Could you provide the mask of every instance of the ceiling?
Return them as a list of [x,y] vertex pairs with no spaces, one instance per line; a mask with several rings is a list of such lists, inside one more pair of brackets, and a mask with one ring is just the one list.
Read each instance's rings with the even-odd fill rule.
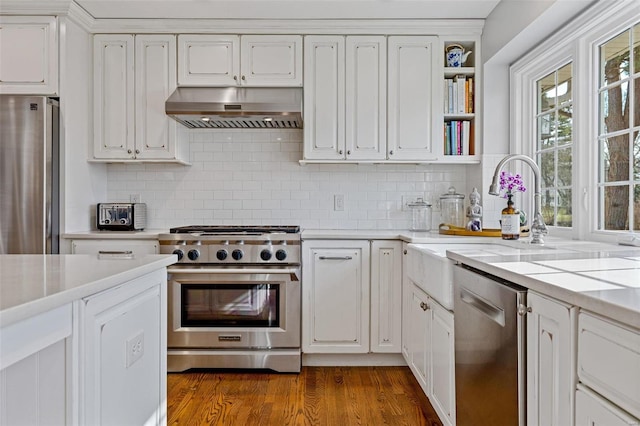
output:
[[148,18],[165,19],[190,19],[194,18],[205,19],[382,19],[485,19],[500,0],[73,0],[96,19]]

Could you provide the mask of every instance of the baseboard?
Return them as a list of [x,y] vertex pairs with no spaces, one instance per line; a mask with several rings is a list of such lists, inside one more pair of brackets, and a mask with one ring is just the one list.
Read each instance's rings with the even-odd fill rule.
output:
[[302,353],[302,365],[305,366],[405,366],[407,365],[401,353],[379,354],[381,353],[371,354],[310,354]]

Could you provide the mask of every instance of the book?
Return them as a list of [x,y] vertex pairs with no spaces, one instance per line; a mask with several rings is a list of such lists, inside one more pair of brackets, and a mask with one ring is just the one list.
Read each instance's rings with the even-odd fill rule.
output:
[[471,125],[470,121],[463,121],[462,130],[463,139],[462,142],[462,155],[470,155],[470,137]]
[[465,113],[467,104],[466,99],[465,93],[466,93],[465,89],[466,85],[466,77],[463,75],[457,75],[456,78],[457,95],[455,113]]

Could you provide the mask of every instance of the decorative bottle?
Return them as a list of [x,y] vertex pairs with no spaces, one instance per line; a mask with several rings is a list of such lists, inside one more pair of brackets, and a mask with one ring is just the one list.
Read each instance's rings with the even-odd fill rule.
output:
[[512,200],[512,194],[507,194],[508,198],[507,207],[502,210],[501,221],[501,235],[503,240],[515,240],[519,239],[520,229],[520,212],[514,207],[514,203]]

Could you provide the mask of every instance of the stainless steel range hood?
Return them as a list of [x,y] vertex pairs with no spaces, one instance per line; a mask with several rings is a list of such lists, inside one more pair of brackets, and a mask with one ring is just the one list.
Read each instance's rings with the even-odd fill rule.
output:
[[178,87],[165,103],[166,114],[189,128],[262,129],[285,128],[302,128],[302,88],[293,87],[264,88],[260,87]]

